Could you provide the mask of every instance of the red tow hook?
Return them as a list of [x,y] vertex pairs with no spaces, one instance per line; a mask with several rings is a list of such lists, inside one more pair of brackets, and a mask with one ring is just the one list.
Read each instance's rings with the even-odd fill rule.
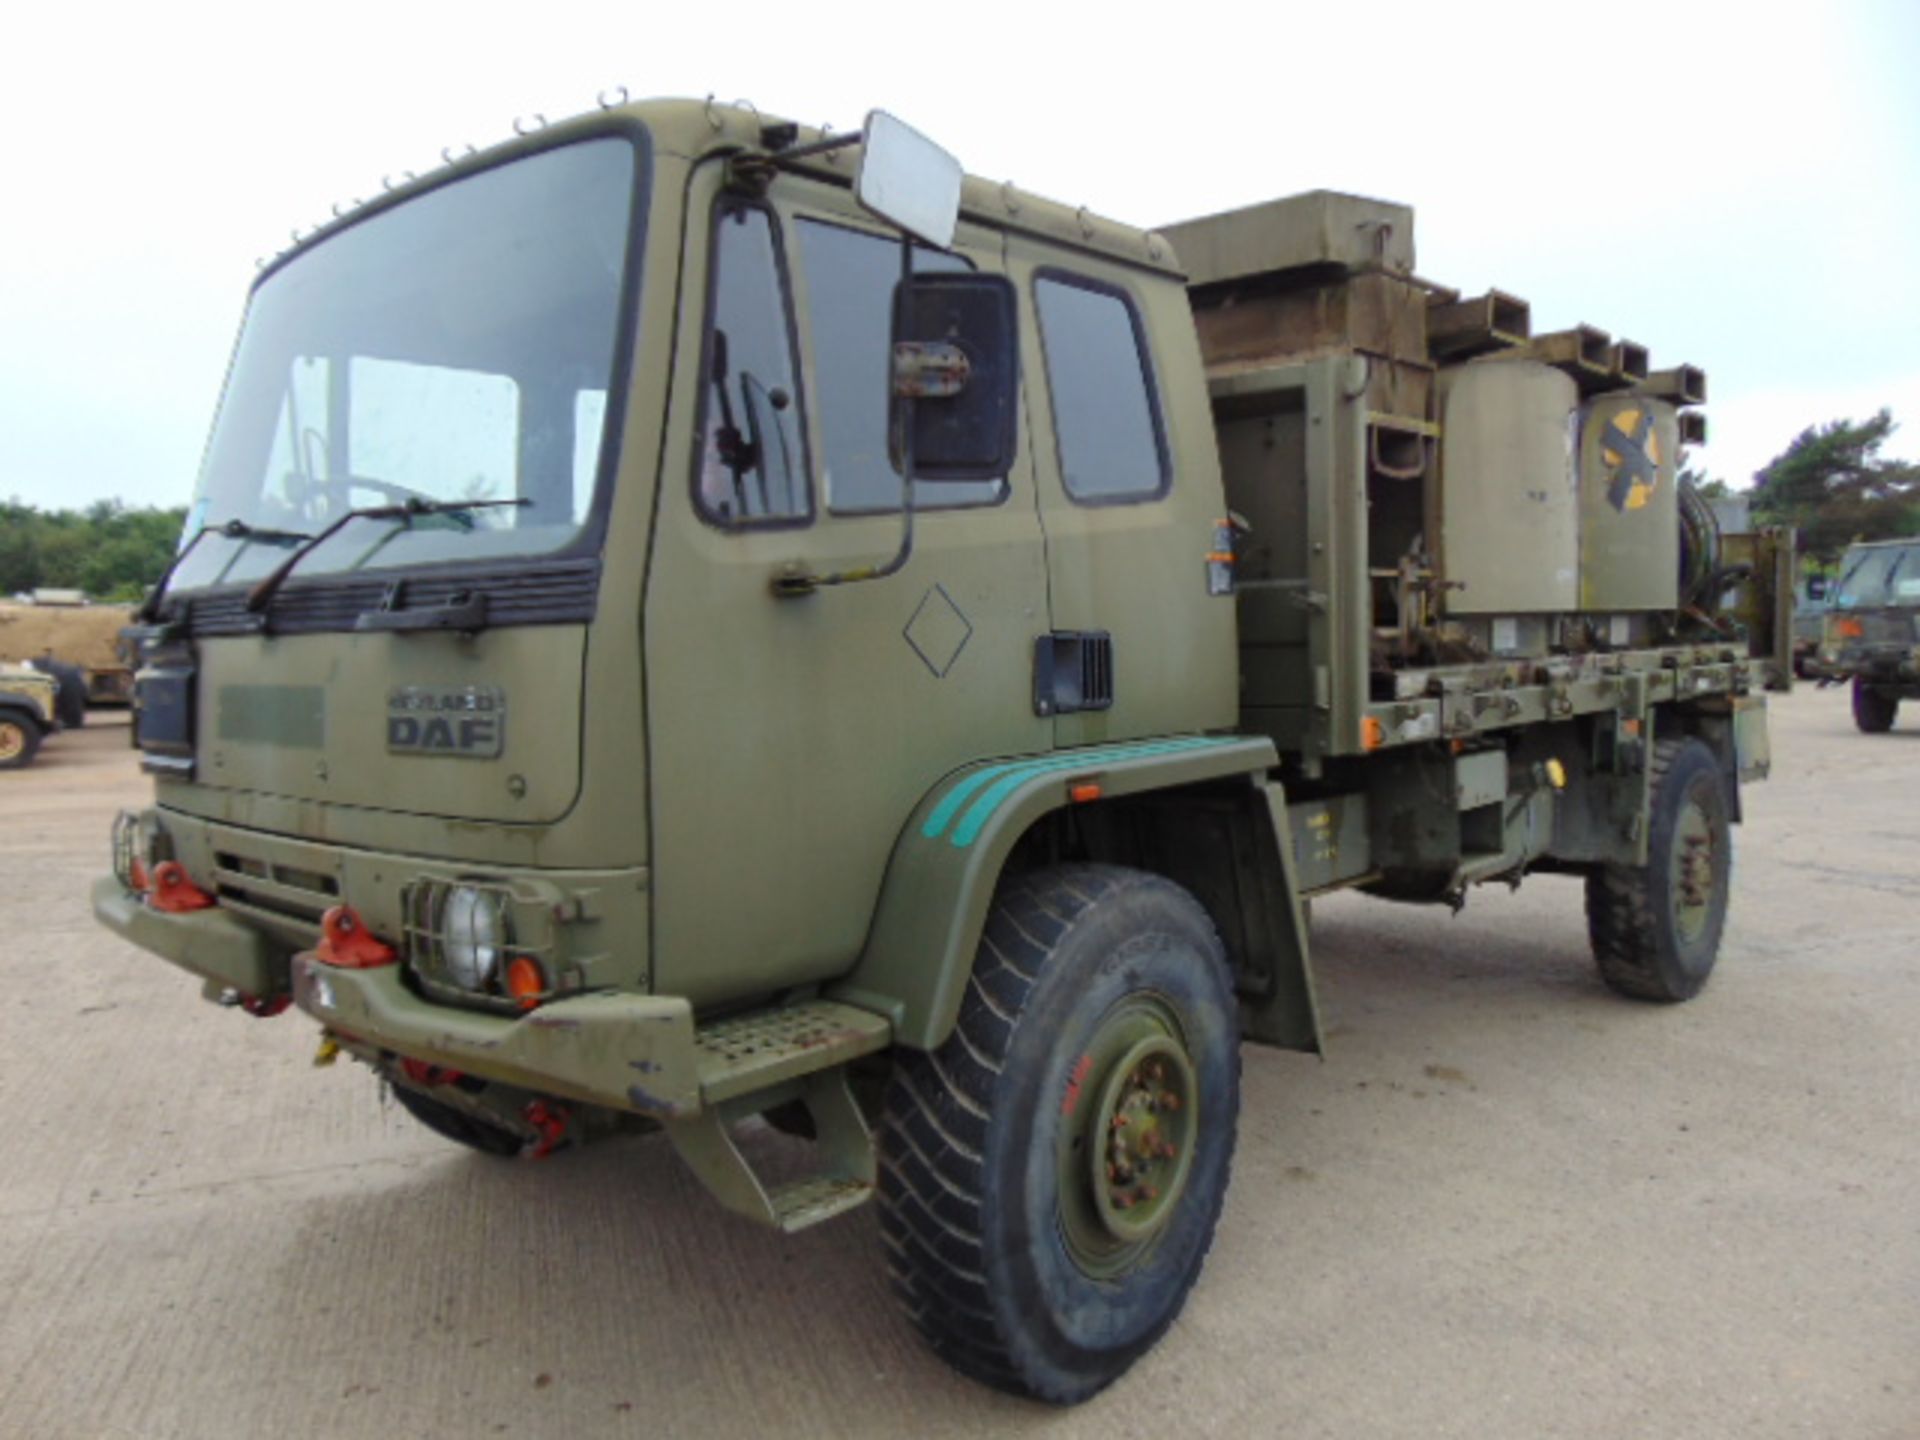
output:
[[272,1018],[285,1012],[292,1005],[292,995],[285,993],[267,997],[240,995],[239,1006],[249,1015],[263,1019]]
[[528,1103],[523,1112],[523,1120],[535,1131],[538,1138],[522,1151],[524,1158],[541,1159],[551,1154],[565,1139],[571,1115],[565,1106],[537,1099]]
[[370,969],[393,963],[397,958],[397,950],[370,934],[358,913],[349,906],[339,905],[326,910],[321,922],[321,938],[313,954],[323,963],[337,968]]
[[424,1088],[457,1083],[465,1077],[462,1071],[409,1057],[401,1057],[400,1069],[409,1081]]
[[170,860],[158,864],[152,872],[149,902],[153,909],[166,913],[183,913],[211,907],[216,904],[215,899],[195,885],[179,862]]

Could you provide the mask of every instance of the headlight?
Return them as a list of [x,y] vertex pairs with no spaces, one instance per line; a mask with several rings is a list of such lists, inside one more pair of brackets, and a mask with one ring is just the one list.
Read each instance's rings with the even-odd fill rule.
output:
[[448,980],[465,989],[481,993],[493,987],[502,962],[503,949],[509,938],[504,906],[506,897],[500,893],[457,885],[448,892],[440,921],[443,963]]

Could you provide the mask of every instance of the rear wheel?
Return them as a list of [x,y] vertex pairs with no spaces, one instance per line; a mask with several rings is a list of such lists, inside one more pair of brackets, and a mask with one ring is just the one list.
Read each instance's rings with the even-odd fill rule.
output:
[[41,742],[41,733],[37,726],[16,714],[0,712],[0,770],[23,768],[32,762]]
[[1634,998],[1673,1003],[1691,998],[1704,986],[1716,962],[1727,913],[1732,852],[1727,785],[1711,749],[1695,738],[1658,741],[1654,749],[1648,861],[1644,867],[1609,865],[1587,875],[1587,912],[1592,950],[1604,981],[1616,991]]
[[1058,1403],[1078,1403],[1117,1378],[1161,1336],[1179,1312],[1210,1246],[1228,1181],[1240,1087],[1236,1003],[1221,943],[1207,914],[1187,892],[1160,877],[1111,866],[1074,864],[1005,881],[982,939],[955,1033],[937,1052],[901,1055],[889,1088],[880,1136],[880,1216],[893,1288],[932,1347],[960,1371],[999,1388]]
[[1885,733],[1891,729],[1897,716],[1899,702],[1898,698],[1870,686],[1856,676],[1852,683],[1852,711],[1856,726],[1862,733]]

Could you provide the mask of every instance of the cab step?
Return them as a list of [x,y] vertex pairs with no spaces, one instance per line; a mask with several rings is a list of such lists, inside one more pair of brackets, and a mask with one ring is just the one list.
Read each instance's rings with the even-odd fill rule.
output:
[[[680,1156],[724,1206],[754,1221],[789,1233],[806,1228],[861,1205],[871,1197],[877,1173],[872,1139],[848,1083],[847,1062],[883,1048],[892,1034],[888,1020],[837,1002],[816,1000],[727,1018],[700,1029],[695,1037],[703,1108],[695,1117],[667,1122],[668,1132]],[[814,1167],[808,1172],[776,1184],[762,1179],[740,1149],[732,1126],[772,1104],[793,1099],[803,1104],[815,1122]]]
[[703,1104],[709,1106],[813,1072],[835,1066],[883,1048],[891,1036],[891,1025],[883,1016],[833,1001],[815,1000],[727,1017],[696,1031],[697,1065]]

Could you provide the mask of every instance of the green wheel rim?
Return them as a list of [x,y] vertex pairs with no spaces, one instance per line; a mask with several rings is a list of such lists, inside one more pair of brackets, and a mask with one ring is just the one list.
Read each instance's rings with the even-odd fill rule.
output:
[[1160,996],[1136,994],[1110,1011],[1070,1071],[1059,1139],[1058,1187],[1061,1234],[1075,1263],[1093,1279],[1111,1279],[1127,1271],[1149,1251],[1177,1212],[1191,1168],[1199,1122],[1199,1091],[1196,1073],[1173,1009]]
[[1676,931],[1687,944],[1699,939],[1708,926],[1715,902],[1715,865],[1717,841],[1711,818],[1696,796],[1689,795],[1676,815],[1670,872],[1673,913]]

